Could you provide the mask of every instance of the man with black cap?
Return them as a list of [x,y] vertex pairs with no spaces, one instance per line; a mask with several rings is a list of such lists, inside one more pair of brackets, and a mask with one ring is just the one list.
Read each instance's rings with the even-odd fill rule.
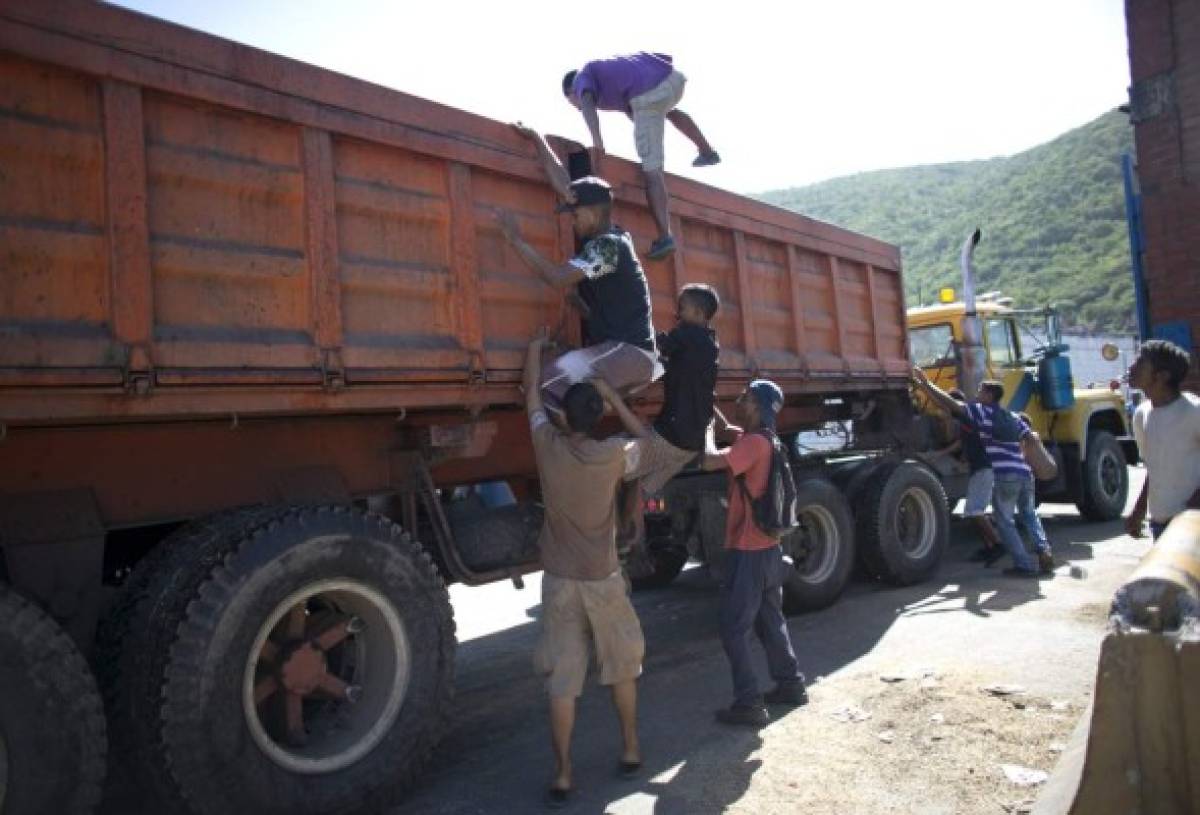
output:
[[557,263],[542,255],[522,238],[515,217],[509,212],[497,212],[496,219],[503,234],[523,260],[551,285],[563,289],[575,286],[587,308],[586,329],[589,346],[560,356],[545,370],[541,388],[548,408],[560,414],[564,393],[574,384],[599,376],[617,391],[627,394],[654,381],[663,371],[657,359],[651,315],[651,303],[647,281],[628,232],[611,223],[612,190],[604,180],[590,175],[570,183],[568,200],[558,210],[571,212],[574,231],[582,246],[577,255],[564,263]]
[[[716,719],[723,724],[763,727],[771,720],[764,703],[797,708],[808,701],[782,608],[782,586],[788,570],[778,539],[756,527],[751,499],[760,498],[767,490],[777,414],[784,404],[783,393],[775,383],[760,378],[751,382],[736,401],[737,415],[743,427],[726,426],[726,433],[737,437],[733,446],[704,456],[704,469],[729,471],[728,505],[720,621],[722,643],[731,666],[734,691],[733,705],[716,711]],[[765,649],[769,671],[776,686],[764,695],[760,693],[752,661],[749,637],[753,629]],[[718,425],[724,420],[717,411]]]

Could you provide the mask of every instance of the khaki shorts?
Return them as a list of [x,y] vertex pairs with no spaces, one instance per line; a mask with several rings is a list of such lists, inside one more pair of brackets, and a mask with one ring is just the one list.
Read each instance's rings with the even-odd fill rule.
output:
[[590,650],[594,647],[601,685],[609,685],[637,678],[641,674],[645,645],[640,623],[629,599],[627,585],[621,572],[617,571],[605,579],[592,581],[575,580],[544,573],[542,584],[542,630],[534,657],[535,670],[546,678],[547,693],[552,697],[578,697],[582,691],[588,670]]
[[638,440],[634,447],[635,452],[631,467],[624,477],[626,481],[640,480],[644,496],[651,496],[658,492],[672,478],[697,456],[697,452],[684,450],[671,444],[656,431],[652,427],[646,436]]
[[631,99],[630,104],[634,126],[635,145],[644,170],[662,170],[664,165],[664,135],[666,115],[677,106],[683,96],[686,78],[681,72],[674,70],[661,83],[642,94]]

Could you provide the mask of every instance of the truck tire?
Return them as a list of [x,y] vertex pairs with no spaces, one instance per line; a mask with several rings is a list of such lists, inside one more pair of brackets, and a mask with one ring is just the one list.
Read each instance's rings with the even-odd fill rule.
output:
[[285,506],[254,506],[219,513],[184,524],[159,542],[136,566],[119,591],[110,610],[99,626],[93,660],[108,716],[111,743],[109,776],[110,798],[135,790],[154,801],[161,811],[184,812],[184,805],[167,766],[160,728],[161,696],[173,642],[188,605],[216,566],[253,527],[287,511]]
[[820,609],[831,605],[841,594],[850,578],[854,563],[854,523],[847,500],[834,484],[824,478],[807,478],[797,482],[797,508],[801,529],[784,538],[781,542],[785,554],[791,558],[792,568],[784,588],[784,610],[789,614]]
[[178,622],[165,673],[158,724],[167,766],[190,812],[201,815],[236,812],[312,813],[383,810],[396,801],[426,763],[445,726],[452,694],[454,627],[447,591],[427,553],[387,518],[342,506],[296,507],[252,529],[213,567]]
[[697,509],[696,532],[698,539],[698,552],[703,558],[712,580],[719,585],[724,580],[726,551],[725,546],[725,528],[727,517],[726,495],[713,491],[701,491],[697,497]]
[[666,587],[679,575],[688,559],[688,551],[686,546],[678,544],[670,536],[663,539],[647,539],[645,546],[646,550],[644,559],[649,570],[636,576],[630,575],[630,581],[633,589],[639,591]]
[[871,576],[896,585],[912,585],[929,577],[938,566],[948,541],[949,515],[944,491],[938,479],[926,468],[914,462],[906,461],[882,466],[868,483],[861,496],[857,510],[857,541],[862,564]]
[[1090,521],[1110,521],[1121,517],[1128,495],[1128,470],[1122,447],[1112,434],[1106,431],[1094,431],[1089,439],[1081,479],[1081,494],[1076,504],[1082,515]]
[[101,797],[105,775],[107,742],[102,702],[90,669],[72,640],[52,618],[8,587],[0,584],[0,811],[6,815],[83,815],[93,812]]

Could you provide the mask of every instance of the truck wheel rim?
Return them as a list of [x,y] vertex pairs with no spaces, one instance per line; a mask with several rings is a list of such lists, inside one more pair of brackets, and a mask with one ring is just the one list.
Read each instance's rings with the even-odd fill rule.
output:
[[932,499],[925,490],[915,487],[911,487],[902,494],[897,506],[896,526],[898,539],[903,550],[910,558],[917,559],[925,557],[932,550],[936,534],[936,513]]
[[314,582],[280,602],[261,627],[249,653],[243,681],[243,708],[248,727],[257,746],[277,765],[300,774],[321,774],[337,771],[363,758],[387,735],[402,707],[411,672],[410,648],[404,624],[391,601],[368,586],[348,578]]
[[829,579],[836,567],[839,543],[837,525],[832,514],[826,508],[819,506],[808,506],[801,509],[798,517],[803,529],[791,536],[787,552],[792,558],[795,570],[800,579],[808,583],[819,584]]
[[1108,500],[1115,500],[1119,495],[1121,482],[1119,469],[1120,464],[1114,454],[1107,450],[1099,453],[1099,484],[1102,491]]

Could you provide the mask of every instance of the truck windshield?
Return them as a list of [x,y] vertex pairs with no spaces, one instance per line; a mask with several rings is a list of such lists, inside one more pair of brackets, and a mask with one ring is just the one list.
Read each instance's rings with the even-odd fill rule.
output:
[[1019,363],[1019,355],[1012,321],[1008,319],[988,319],[985,324],[989,358],[992,363],[1004,366],[1011,366]]
[[909,331],[911,359],[913,364],[920,367],[939,367],[954,363],[953,334],[950,324],[938,324],[913,329]]

